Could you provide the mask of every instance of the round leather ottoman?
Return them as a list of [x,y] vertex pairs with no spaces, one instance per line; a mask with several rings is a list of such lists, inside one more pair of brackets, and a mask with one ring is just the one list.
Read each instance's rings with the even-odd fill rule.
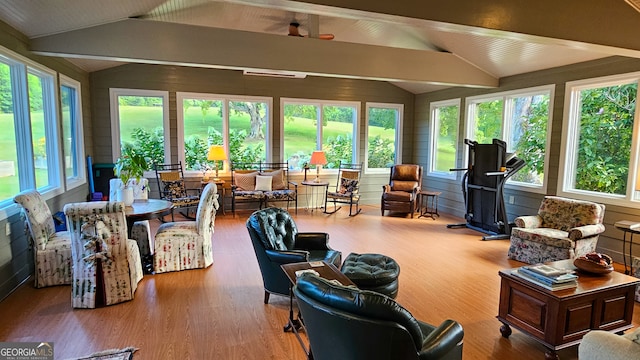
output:
[[387,256],[379,254],[362,254],[352,253],[347,256],[342,265],[341,272],[346,276],[361,289],[374,291],[388,296],[392,298],[396,298],[398,291],[398,277],[401,269],[395,260]]

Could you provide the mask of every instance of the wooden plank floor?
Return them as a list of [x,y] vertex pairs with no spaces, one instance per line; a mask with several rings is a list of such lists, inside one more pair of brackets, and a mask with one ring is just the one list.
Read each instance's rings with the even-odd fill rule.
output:
[[[216,217],[213,243],[214,265],[206,269],[144,276],[133,301],[98,309],[71,309],[70,288],[64,286],[34,290],[30,281],[0,303],[0,341],[54,341],[56,359],[75,357],[106,349],[133,346],[139,348],[134,359],[305,359],[304,355],[294,335],[282,331],[288,312],[288,298],[273,296],[269,305],[264,305],[261,276],[245,225],[249,212],[241,212],[234,217],[230,214]],[[506,257],[509,241],[480,241],[482,234],[468,229],[447,229],[445,224],[460,223],[462,219],[444,215],[435,221],[428,218],[413,219],[395,216],[381,217],[379,208],[366,206],[361,215],[350,218],[345,208],[331,216],[301,209],[295,219],[300,231],[326,231],[330,233],[332,247],[342,251],[344,256],[351,252],[385,254],[394,258],[401,266],[400,289],[397,301],[423,321],[436,324],[447,318],[458,320],[464,328],[464,359],[543,359],[545,348],[515,329],[509,340],[500,336],[500,323],[495,317],[498,311],[499,285],[498,270],[523,265]],[[577,359],[576,346],[558,352],[562,359]],[[634,325],[640,324],[640,305],[635,304]]]

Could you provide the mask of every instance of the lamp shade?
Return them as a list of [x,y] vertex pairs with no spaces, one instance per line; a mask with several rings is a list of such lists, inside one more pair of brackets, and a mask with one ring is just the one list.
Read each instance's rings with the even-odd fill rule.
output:
[[312,165],[325,165],[327,164],[327,160],[324,151],[314,151],[311,156],[310,162],[308,162]]
[[207,156],[207,160],[214,161],[227,160],[227,156],[224,147],[221,145],[211,145],[209,149]]

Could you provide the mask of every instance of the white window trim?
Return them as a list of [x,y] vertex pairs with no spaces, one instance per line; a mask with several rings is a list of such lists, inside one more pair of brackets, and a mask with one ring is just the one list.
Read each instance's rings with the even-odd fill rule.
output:
[[[504,105],[502,112],[502,139],[506,139],[509,131],[509,124],[505,124],[505,119],[509,109],[508,100],[514,98],[539,94],[548,91],[549,97],[548,116],[544,165],[544,177],[542,185],[535,185],[512,181],[507,181],[504,186],[509,189],[531,192],[533,193],[546,194],[548,185],[548,173],[550,149],[555,92],[555,84],[539,86],[496,93],[467,97],[465,100],[467,111],[465,121],[465,130],[466,138],[473,140],[472,135],[475,128],[475,111],[477,103],[503,99]],[[464,158],[464,166],[468,165],[468,151],[465,151]]]
[[[580,110],[580,100],[578,92],[587,89],[634,83],[638,83],[637,99],[640,98],[640,72],[629,73],[567,82],[565,86],[565,99],[561,147],[561,153],[558,180],[558,195],[578,199],[628,207],[637,207],[640,200],[634,200],[635,186],[627,186],[627,193],[624,195],[606,194],[589,191],[574,189],[573,184],[575,175],[573,170],[577,157],[579,126],[576,125],[576,119]],[[636,105],[632,135],[632,140],[629,169],[628,184],[635,184],[637,175],[640,165],[638,165],[640,148],[639,130],[640,126],[640,106]]]
[[367,102],[365,108],[365,133],[364,137],[365,141],[364,162],[364,170],[365,174],[389,174],[389,168],[368,168],[368,141],[369,137],[368,133],[369,115],[370,108],[383,108],[397,110],[398,112],[398,117],[396,121],[395,148],[395,163],[397,164],[402,163],[402,143],[403,135],[404,113],[404,104],[390,103]]
[[[169,91],[164,91],[137,89],[115,88],[109,88],[110,99],[111,127],[112,151],[112,158],[114,163],[121,156],[120,141],[120,123],[118,107],[118,96],[125,96],[163,97],[163,120],[164,142],[164,159],[165,163],[171,163],[170,142],[169,105]],[[148,178],[155,177],[155,173],[148,171],[143,175]]]
[[[359,143],[360,135],[359,137],[360,120],[361,102],[312,99],[288,98],[280,98],[280,156],[281,162],[286,162],[284,151],[284,107],[289,104],[310,105],[314,105],[318,107],[318,118],[322,120],[323,114],[323,106],[338,106],[353,107],[355,110],[355,117],[352,130],[352,146],[353,156],[351,162],[358,163],[360,158],[359,153],[360,148]],[[321,123],[319,120],[316,135],[316,151],[318,145],[322,146],[322,128]],[[322,172],[333,173],[337,173],[338,169],[329,169],[323,168]]]
[[[456,99],[452,99],[434,102],[430,103],[430,140],[429,145],[430,149],[427,170],[427,176],[431,176],[436,177],[455,180],[457,178],[458,172],[450,171],[445,172],[434,170],[436,161],[437,147],[437,140],[440,128],[440,123],[436,120],[435,113],[437,109],[444,107],[457,106],[459,111],[458,118],[458,124],[460,123],[461,111],[461,98]],[[459,128],[458,128],[455,135],[455,144],[459,144]],[[457,162],[459,148],[457,147],[455,157]]]
[[[84,140],[84,131],[82,108],[81,83],[73,79],[62,74],[60,74],[60,85],[58,88],[58,94],[60,86],[67,86],[75,89],[76,95],[76,125],[72,130],[76,139],[75,153],[77,158],[78,166],[78,172],[77,176],[66,176],[66,190],[70,190],[86,183],[87,181],[86,167],[84,161],[85,161]],[[63,160],[65,156],[63,146],[60,146],[61,155]],[[61,97],[59,94],[58,98],[61,102]],[[60,123],[62,123],[62,117],[60,117]],[[64,168],[64,161],[61,162]],[[61,129],[60,133],[63,133]]]
[[[225,150],[229,155],[229,114],[228,101],[262,102],[268,104],[265,137],[265,158],[267,162],[272,162],[272,140],[271,129],[273,121],[272,109],[273,109],[273,97],[245,96],[187,92],[177,92],[176,96],[177,108],[179,109],[177,113],[178,158],[185,165],[184,121],[184,114],[182,110],[182,106],[184,99],[194,98],[198,99],[222,101],[223,110],[222,113],[222,130]],[[230,160],[225,161],[220,173],[230,175]],[[191,170],[184,173],[188,175],[192,175],[200,173],[201,171]]]

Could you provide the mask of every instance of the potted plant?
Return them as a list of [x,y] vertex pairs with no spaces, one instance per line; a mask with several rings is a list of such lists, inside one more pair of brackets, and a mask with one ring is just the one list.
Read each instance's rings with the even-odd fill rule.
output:
[[131,187],[130,180],[135,179],[136,183],[140,183],[140,181],[148,167],[148,164],[144,156],[134,151],[133,147],[129,145],[125,145],[122,150],[122,154],[117,160],[114,167],[114,174],[122,181],[122,186],[119,190],[118,200],[124,202],[126,206],[130,206],[133,202],[133,188]]

